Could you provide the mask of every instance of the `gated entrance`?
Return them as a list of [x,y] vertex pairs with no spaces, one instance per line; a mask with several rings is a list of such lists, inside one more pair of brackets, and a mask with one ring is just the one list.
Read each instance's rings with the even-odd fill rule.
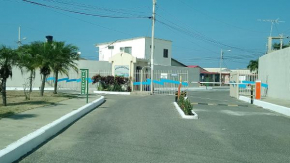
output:
[[[154,70],[153,79],[153,88],[154,94],[174,95],[177,90],[180,83],[182,84],[182,90],[186,90],[188,87],[188,71],[186,70]],[[133,83],[133,91],[145,92],[149,94],[151,89],[151,78],[150,80],[151,75],[150,68],[148,67],[145,67],[141,68],[136,68],[136,70],[134,74]]]
[[[230,75],[230,96],[232,97],[239,98],[239,96],[250,96],[251,94],[251,85],[253,85],[254,87],[254,91],[255,93],[255,83],[258,79],[258,73],[251,73],[240,71],[242,72],[232,72]],[[261,93],[262,97],[267,95],[268,86],[266,83],[262,83]]]
[[[153,81],[153,86],[154,94],[174,95],[177,90],[180,83],[182,84],[181,90],[188,90],[188,70],[154,70]],[[135,72],[134,72],[133,76],[129,77],[131,80],[133,87],[132,92],[142,92],[150,95],[151,87],[151,79],[150,67],[146,67],[140,68],[136,68]],[[58,79],[58,90],[72,90],[79,91],[81,88],[81,78],[80,73],[72,73],[67,77]],[[88,78],[87,78],[89,85],[88,85],[90,90],[98,90],[98,83],[94,85],[90,84],[92,83],[91,79],[94,75],[98,74],[102,76],[112,76],[112,71],[101,70],[100,71],[90,72]],[[53,85],[54,77],[49,77],[46,84]]]

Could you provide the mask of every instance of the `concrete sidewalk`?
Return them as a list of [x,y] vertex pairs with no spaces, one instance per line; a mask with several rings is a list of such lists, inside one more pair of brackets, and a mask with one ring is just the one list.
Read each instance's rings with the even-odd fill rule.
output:
[[[59,102],[55,105],[45,106],[26,111],[9,117],[3,118],[0,121],[0,150],[5,148],[5,147],[21,138],[45,125],[50,123],[59,118],[72,111],[77,109],[82,106],[86,104],[86,97],[79,97]],[[93,101],[100,97],[100,96],[93,94],[89,96],[89,102]]]
[[262,101],[278,105],[290,108],[290,101],[288,100],[279,99],[268,97],[262,97],[261,101]]
[[[267,109],[290,117],[290,102],[286,100],[270,98],[271,97],[264,97],[260,100],[258,100],[254,99],[253,102],[254,105],[261,107],[265,109]],[[239,100],[241,100],[245,102],[250,103],[251,100],[250,97],[246,96],[239,96]]]

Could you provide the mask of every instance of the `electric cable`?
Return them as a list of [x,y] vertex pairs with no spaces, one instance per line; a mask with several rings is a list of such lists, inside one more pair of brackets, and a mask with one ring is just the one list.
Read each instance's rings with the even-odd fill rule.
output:
[[49,8],[55,9],[63,11],[72,13],[77,14],[89,16],[98,17],[107,18],[124,19],[148,19],[149,17],[149,19],[152,17],[144,16],[136,16],[132,17],[118,16],[104,15],[88,13],[83,12],[79,11],[69,10],[71,9],[66,9],[56,6],[47,5],[45,4],[32,1],[28,0],[21,0],[24,2],[39,6]]

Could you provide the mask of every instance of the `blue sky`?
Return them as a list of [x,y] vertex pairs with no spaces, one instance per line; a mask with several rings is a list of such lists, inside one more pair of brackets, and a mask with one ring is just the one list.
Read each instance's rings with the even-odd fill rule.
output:
[[[284,0],[201,0],[157,0],[155,37],[173,41],[172,52],[172,57],[188,65],[198,65],[202,67],[219,67],[219,61],[221,48],[225,51],[229,49],[232,51],[224,53],[223,67],[234,69],[239,68],[245,68],[250,60],[257,58],[265,53],[267,38],[270,32],[271,22],[258,21],[258,19],[275,19],[279,18],[280,21],[286,21],[274,25],[272,35],[275,36],[282,33],[286,36],[290,36],[290,19],[289,12],[290,0]],[[53,35],[55,40],[73,44],[79,47],[84,58],[97,60],[98,56],[97,49],[94,45],[98,43],[143,36],[151,36],[151,20],[145,17],[151,16],[152,8],[152,0],[88,0],[84,1],[78,0],[31,0],[31,1],[55,7],[49,8],[25,2],[21,0],[0,0],[0,13],[1,17],[0,28],[0,43],[13,48],[17,47],[16,42],[18,38],[18,26],[21,26],[22,32],[22,37],[28,38],[22,42],[25,44],[35,41],[44,41],[46,35]],[[84,15],[65,11],[62,10],[67,10],[75,12],[95,15],[95,16]],[[110,18],[98,17],[98,15],[114,17],[125,17],[123,18]],[[289,39],[285,39],[285,43],[289,43]]]

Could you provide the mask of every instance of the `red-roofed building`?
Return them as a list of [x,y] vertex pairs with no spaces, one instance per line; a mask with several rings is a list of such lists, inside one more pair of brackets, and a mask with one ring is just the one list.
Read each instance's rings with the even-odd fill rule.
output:
[[192,68],[199,68],[200,70],[200,78],[199,82],[219,82],[219,73],[217,72],[210,72],[203,68],[197,65],[190,65],[187,67]]

